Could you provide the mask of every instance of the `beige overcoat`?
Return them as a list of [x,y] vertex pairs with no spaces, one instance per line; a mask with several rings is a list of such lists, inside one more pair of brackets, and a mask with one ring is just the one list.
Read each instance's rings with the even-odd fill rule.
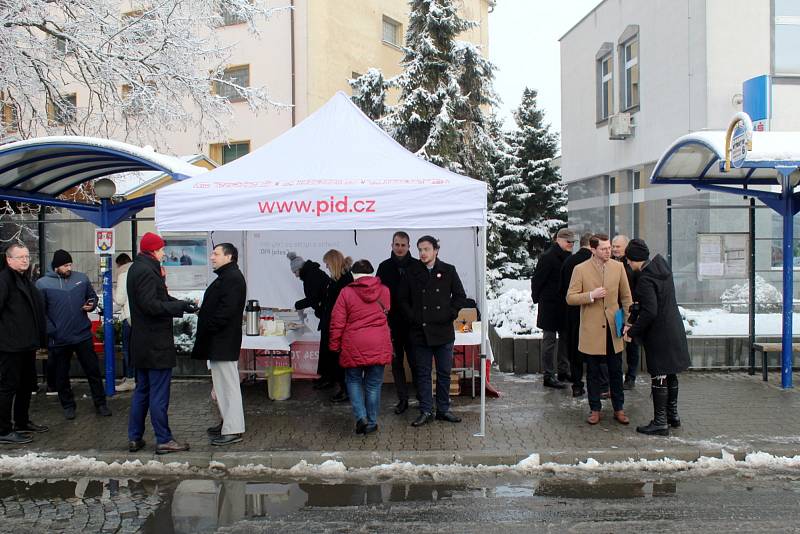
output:
[[[624,311],[625,322],[627,323],[632,299],[631,292],[623,264],[614,260],[607,261],[601,273],[595,260],[591,258],[575,267],[571,279],[566,298],[567,305],[580,306],[579,352],[588,355],[606,355],[606,329],[610,328],[615,352],[623,352],[624,346],[622,338],[616,335],[615,320],[615,313],[621,306]],[[602,286],[608,291],[607,297],[592,302],[589,295],[590,291]]]

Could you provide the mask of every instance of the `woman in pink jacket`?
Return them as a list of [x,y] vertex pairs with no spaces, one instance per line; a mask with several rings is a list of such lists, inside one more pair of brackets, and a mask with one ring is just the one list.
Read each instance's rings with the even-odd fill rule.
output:
[[369,260],[360,260],[353,264],[351,271],[354,281],[342,289],[331,314],[329,349],[340,353],[340,365],[344,368],[346,384],[356,422],[355,433],[368,434],[377,430],[377,421],[384,370],[384,366],[390,363],[392,358],[392,345],[387,319],[390,302],[390,291],[373,274],[374,270]]

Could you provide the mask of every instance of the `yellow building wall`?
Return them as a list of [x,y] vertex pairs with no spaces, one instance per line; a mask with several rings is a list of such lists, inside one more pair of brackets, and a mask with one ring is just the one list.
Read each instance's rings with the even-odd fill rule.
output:
[[[387,78],[397,75],[403,70],[400,64],[404,55],[401,49],[383,42],[383,17],[386,16],[400,23],[400,42],[403,43],[408,21],[409,0],[308,0],[304,12],[307,24],[307,67],[305,91],[305,102],[309,114],[320,107],[337,91],[351,92],[348,82],[353,73],[363,74],[371,67],[379,68]],[[488,57],[488,18],[489,0],[461,0],[456,2],[463,17],[478,22],[480,26],[464,33],[459,39],[468,40],[481,46],[484,55]]]

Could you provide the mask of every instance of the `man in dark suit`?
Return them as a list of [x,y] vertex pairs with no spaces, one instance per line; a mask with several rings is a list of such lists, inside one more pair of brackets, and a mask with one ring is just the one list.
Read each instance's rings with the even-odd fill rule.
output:
[[[35,350],[46,346],[46,323],[43,298],[29,277],[30,255],[28,248],[21,244],[13,243],[5,249],[4,264],[0,270],[0,444],[24,444],[32,441],[31,432],[47,432],[48,426],[34,424],[28,417],[32,390],[31,386],[36,381]],[[12,426],[12,406],[14,422]]]
[[227,445],[242,441],[245,425],[238,367],[242,336],[242,318],[246,300],[246,281],[238,266],[238,250],[231,243],[223,243],[215,246],[210,257],[211,264],[217,277],[206,290],[199,312],[196,339],[192,354],[193,359],[208,360],[222,421],[219,425],[206,429],[212,438],[211,444],[217,446]]
[[407,274],[411,266],[419,261],[411,256],[409,249],[410,237],[406,232],[399,231],[394,233],[392,240],[392,250],[391,257],[381,262],[377,270],[377,275],[383,284],[389,288],[391,297],[391,304],[388,316],[393,348],[392,373],[398,397],[398,402],[395,408],[395,413],[399,415],[407,411],[409,395],[404,365],[404,361],[407,357],[412,376],[412,382],[417,390],[416,365],[413,350],[409,335],[410,326],[399,304],[399,295],[402,287],[406,282]]
[[432,361],[435,360],[437,377],[436,392],[436,419],[454,423],[461,422],[460,418],[451,413],[449,393],[455,335],[453,323],[466,299],[464,289],[455,267],[438,259],[439,243],[433,236],[422,236],[417,242],[420,261],[413,264],[409,270],[407,280],[399,300],[411,328],[410,335],[416,360],[420,415],[411,425],[417,428],[434,420],[431,377]]
[[575,240],[575,233],[563,227],[556,235],[555,241],[550,248],[540,255],[531,282],[532,301],[538,305],[537,326],[543,331],[542,354],[542,363],[544,378],[544,386],[559,389],[567,387],[563,382],[571,379],[569,374],[570,364],[567,356],[566,343],[559,343],[558,358],[558,376],[556,376],[556,337],[564,338],[563,330],[563,319],[565,302],[560,293],[560,280],[562,263],[570,256]]
[[[564,315],[564,334],[567,344],[572,382],[572,389],[573,397],[582,397],[585,393],[583,378],[584,359],[578,349],[580,322],[580,308],[566,305]],[[583,233],[580,238],[579,244],[580,248],[577,252],[566,259],[562,265],[560,277],[560,297],[566,304],[566,297],[573,271],[576,266],[590,259],[592,254],[589,244],[592,233]]]

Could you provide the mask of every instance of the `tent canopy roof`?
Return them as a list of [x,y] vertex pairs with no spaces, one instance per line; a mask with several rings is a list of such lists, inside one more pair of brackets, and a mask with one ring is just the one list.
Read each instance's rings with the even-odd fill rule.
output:
[[651,177],[651,182],[664,184],[675,183],[693,184],[700,183],[728,185],[762,184],[777,185],[775,167],[797,167],[800,163],[800,132],[753,132],[752,142],[753,148],[748,154],[741,168],[724,171],[726,131],[701,131],[685,135],[677,139],[666,151],[659,160]]
[[116,141],[80,136],[52,136],[19,141],[0,146],[0,190],[56,197],[75,186],[102,177],[128,171],[158,171],[170,174],[177,179],[183,179],[206,171],[177,158],[157,153],[152,150]]
[[338,92],[329,102],[292,129],[255,151],[205,174],[161,189],[156,193],[156,224],[163,231],[403,228],[442,228],[486,225],[486,183],[453,173],[426,161],[407,151],[360,111],[343,92]]

